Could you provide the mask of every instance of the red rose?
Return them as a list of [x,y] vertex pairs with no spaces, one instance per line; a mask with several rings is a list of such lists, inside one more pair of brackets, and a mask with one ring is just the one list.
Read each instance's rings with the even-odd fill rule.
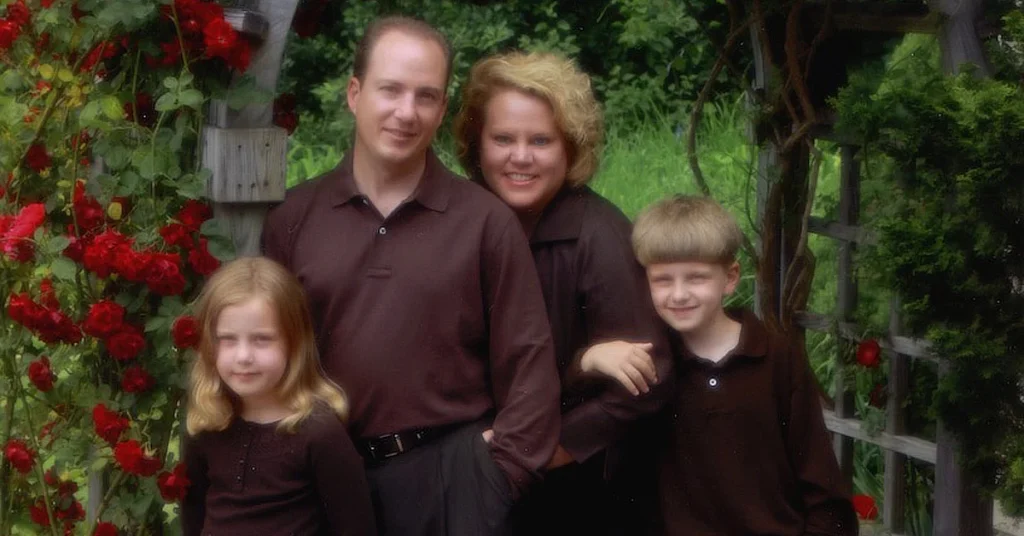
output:
[[181,294],[184,290],[186,281],[180,267],[180,256],[173,253],[151,253],[145,274],[146,283],[151,292],[164,296],[175,296]]
[[193,247],[193,240],[190,230],[180,223],[172,223],[160,228],[159,232],[168,246],[175,247],[179,247],[187,249]]
[[97,524],[92,536],[117,536],[118,532],[117,527],[113,523],[107,522],[101,522]]
[[7,19],[22,27],[31,20],[31,13],[25,4],[23,0],[18,0],[15,2],[7,5]]
[[45,146],[39,143],[33,143],[30,147],[25,157],[26,164],[33,170],[38,173],[50,167],[52,163],[50,156],[47,152]]
[[5,218],[1,224],[4,231],[0,239],[0,246],[7,257],[22,262],[27,262],[33,258],[34,247],[29,240],[45,220],[45,209],[42,203],[33,203],[22,208],[17,215],[12,218]]
[[138,442],[134,440],[128,440],[117,444],[114,449],[114,458],[120,466],[126,473],[144,476],[153,476],[162,466],[160,460],[146,455]]
[[49,527],[50,523],[45,503],[43,499],[39,497],[30,507],[30,517],[33,522],[42,527]]
[[188,260],[191,267],[196,273],[204,276],[213,273],[220,265],[220,261],[208,252],[208,242],[206,238],[201,238],[197,247],[189,252]]
[[81,326],[82,330],[87,334],[93,337],[104,339],[121,330],[126,311],[122,306],[108,299],[105,299],[93,304],[89,310],[86,317]]
[[0,52],[4,51],[9,49],[20,34],[21,30],[20,26],[13,22],[5,19],[0,19]]
[[228,58],[225,59],[228,66],[240,72],[244,73],[251,62],[252,51],[249,42],[243,39],[239,39],[233,48]]
[[41,6],[44,8],[50,8],[55,0],[41,0]]
[[11,319],[20,324],[31,329],[33,328],[33,319],[36,315],[35,311],[40,308],[31,298],[27,292],[10,295],[7,308],[7,312]]
[[82,337],[81,331],[66,314],[57,309],[44,309],[45,313],[42,319],[36,327],[38,337],[45,343],[51,343],[64,342],[72,344],[79,342]]
[[127,280],[135,283],[144,282],[148,267],[150,254],[145,252],[137,252],[133,250],[130,243],[125,242],[117,246],[113,254],[112,269]]
[[285,93],[278,96],[275,100],[273,106],[273,118],[274,124],[287,130],[288,134],[292,134],[297,127],[298,123],[298,119],[295,110],[296,104],[295,99],[295,95],[291,93]]
[[82,261],[86,269],[93,272],[102,279],[108,277],[113,270],[118,251],[123,251],[122,246],[131,244],[131,240],[114,230],[109,229],[95,236],[85,248]]
[[155,383],[154,378],[139,365],[134,365],[125,370],[122,377],[122,391],[129,393],[138,393],[148,391]]
[[44,306],[51,309],[56,309],[60,307],[59,301],[57,300],[51,279],[47,277],[42,279],[40,282],[40,303]]
[[172,327],[172,337],[174,346],[181,349],[197,348],[200,340],[200,331],[199,326],[195,318],[189,315],[184,315],[175,320]]
[[199,201],[193,200],[187,200],[184,205],[177,214],[175,218],[184,225],[191,231],[198,231],[203,223],[212,217],[212,212],[209,206]]
[[133,359],[144,349],[146,341],[140,329],[130,324],[123,324],[120,330],[112,335],[105,341],[107,349],[111,356],[120,361],[125,361]]
[[28,367],[28,375],[30,380],[36,388],[43,392],[49,392],[53,387],[56,376],[52,370],[48,359],[45,355],[30,363]]
[[190,482],[186,475],[186,467],[180,463],[175,466],[171,472],[162,472],[157,479],[158,488],[163,499],[167,502],[178,502],[184,499]]
[[879,513],[875,502],[871,496],[859,494],[852,497],[852,502],[855,510],[859,518],[865,520],[873,520],[877,518]]
[[122,417],[119,413],[108,410],[104,404],[100,403],[93,407],[92,415],[95,433],[107,442],[113,444],[118,441],[122,433],[127,430],[129,426],[129,422],[127,418]]
[[19,472],[23,474],[27,474],[33,466],[35,453],[30,449],[24,441],[17,439],[9,439],[4,448],[4,454],[11,465]]
[[869,405],[876,408],[884,408],[887,400],[887,387],[885,383],[878,383],[871,389],[869,396]]
[[237,33],[231,25],[223,18],[219,18],[210,22],[203,28],[204,44],[206,47],[206,56],[210,58],[219,57],[223,59],[228,60],[238,39]]
[[72,498],[68,507],[56,510],[56,518],[60,520],[70,521],[72,522],[81,520],[85,518],[85,512],[80,502]]
[[862,366],[868,368],[874,368],[878,366],[880,362],[880,353],[881,349],[879,343],[873,339],[867,339],[860,342],[856,351],[856,361]]
[[65,235],[69,242],[68,246],[64,249],[63,254],[66,257],[76,262],[83,262],[85,250],[91,242],[90,238],[83,237],[79,238],[73,234]]
[[73,197],[73,205],[75,217],[75,222],[82,234],[88,233],[102,226],[105,220],[105,214],[103,208],[97,200],[84,192],[84,181],[77,181],[75,185]]

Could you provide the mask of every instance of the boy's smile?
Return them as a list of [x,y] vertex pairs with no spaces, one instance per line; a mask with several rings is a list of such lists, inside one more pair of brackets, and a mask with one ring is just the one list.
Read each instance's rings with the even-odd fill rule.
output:
[[735,263],[728,266],[716,263],[693,261],[651,264],[646,268],[653,303],[660,317],[676,331],[682,334],[694,333],[702,330],[712,323],[720,314],[724,314],[722,303],[723,298],[734,291],[739,281],[739,266]]

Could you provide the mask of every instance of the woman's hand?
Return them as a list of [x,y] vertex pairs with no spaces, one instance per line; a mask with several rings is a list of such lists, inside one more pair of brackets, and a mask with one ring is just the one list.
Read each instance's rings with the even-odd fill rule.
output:
[[648,352],[654,347],[652,343],[631,343],[624,341],[612,341],[593,345],[587,349],[580,361],[580,368],[585,374],[598,373],[617,381],[634,396],[649,392],[651,384],[658,383],[657,373],[651,357]]

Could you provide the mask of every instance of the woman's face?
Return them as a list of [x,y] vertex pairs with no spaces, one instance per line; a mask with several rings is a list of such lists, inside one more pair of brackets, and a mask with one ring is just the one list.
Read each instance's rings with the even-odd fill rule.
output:
[[480,163],[483,176],[489,188],[517,213],[541,212],[563,186],[567,170],[567,144],[558,128],[550,105],[542,99],[513,89],[506,89],[495,93],[487,103],[480,144]]

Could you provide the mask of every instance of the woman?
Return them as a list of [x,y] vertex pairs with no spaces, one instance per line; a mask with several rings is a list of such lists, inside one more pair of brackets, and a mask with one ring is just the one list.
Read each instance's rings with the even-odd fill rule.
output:
[[611,449],[637,419],[658,409],[666,401],[671,364],[664,330],[652,307],[643,271],[631,251],[629,221],[616,207],[586,186],[596,171],[603,139],[603,120],[588,77],[569,60],[547,53],[513,53],[486,58],[474,66],[464,88],[463,105],[455,124],[459,156],[470,177],[496,194],[517,214],[527,235],[545,296],[562,384],[562,430],[559,447],[545,482],[514,508],[511,521],[514,532],[525,534],[621,534],[624,504],[637,502],[623,486],[611,486],[604,478],[622,452]]

